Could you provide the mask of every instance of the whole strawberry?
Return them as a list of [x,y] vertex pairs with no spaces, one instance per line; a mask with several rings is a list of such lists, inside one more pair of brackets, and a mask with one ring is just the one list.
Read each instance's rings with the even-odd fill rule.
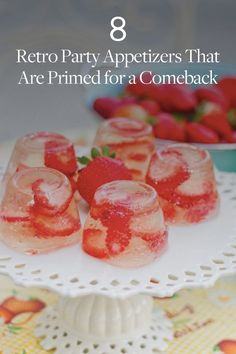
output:
[[157,89],[159,90],[159,95],[158,92],[156,98],[160,105],[163,111],[172,112],[189,112],[195,109],[197,105],[197,101],[193,91],[187,85],[173,84],[163,84],[161,85],[157,85]]
[[160,113],[160,108],[159,104],[155,101],[150,99],[143,99],[138,102],[138,103],[140,106],[146,110],[148,115],[153,116],[158,115],[156,114]]
[[223,92],[226,98],[229,100],[231,108],[236,108],[236,76],[225,76],[227,77],[223,77],[218,83],[218,86]]
[[229,101],[226,97],[221,89],[216,86],[210,86],[208,87],[201,87],[196,89],[195,91],[195,95],[199,103],[200,102],[208,102],[215,103],[218,107],[224,111],[227,111],[229,108]]
[[185,125],[184,123],[178,122],[176,120],[172,114],[163,112],[157,115],[155,126],[154,124],[153,129],[153,130],[155,137],[162,139],[164,139],[178,141],[182,142],[186,140]]
[[150,87],[156,86],[155,85],[151,83],[149,85],[148,83],[152,81],[152,75],[148,72],[142,76],[142,81],[137,75],[136,80],[136,82],[132,84],[129,83],[126,87],[125,91],[128,95],[132,95],[136,97],[143,98],[149,98],[149,93]]
[[97,148],[93,148],[91,152],[91,159],[84,156],[77,159],[81,164],[85,164],[86,166],[80,170],[77,182],[77,188],[79,192],[83,199],[87,201],[88,204],[91,204],[94,195],[97,188],[106,183],[116,180],[131,180],[131,173],[127,168],[122,161],[114,158],[114,154],[110,154],[109,148],[105,146],[102,149],[103,156]]
[[199,121],[204,125],[213,130],[223,138],[227,139],[232,134],[232,130],[229,122],[227,114],[223,112],[214,112],[203,115]]
[[120,107],[124,105],[132,104],[136,104],[136,99],[133,97],[125,97],[121,98],[115,97],[100,97],[95,100],[93,104],[93,109],[101,116],[106,119],[111,117],[113,112]]
[[93,109],[100,115],[104,118],[109,118],[114,110],[118,107],[120,106],[120,101],[118,98],[114,97],[100,97],[96,99],[93,104]]
[[189,142],[197,143],[212,144],[219,143],[219,138],[216,132],[210,128],[199,123],[193,122],[191,122],[187,124],[186,128],[187,138]]

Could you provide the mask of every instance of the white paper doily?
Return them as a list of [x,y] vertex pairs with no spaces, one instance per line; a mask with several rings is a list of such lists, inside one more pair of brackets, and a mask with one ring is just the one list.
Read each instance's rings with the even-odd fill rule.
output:
[[[151,264],[137,269],[121,269],[107,264],[83,253],[79,245],[45,255],[35,256],[28,256],[17,253],[0,243],[0,272],[10,275],[18,285],[47,287],[65,296],[76,296],[90,294],[100,294],[115,297],[125,297],[136,294],[144,293],[161,297],[170,296],[180,289],[188,287],[210,287],[221,276],[236,272],[236,173],[229,173],[217,172],[218,189],[220,193],[221,203],[219,215],[213,219],[198,225],[179,227],[169,227],[169,248],[163,256]],[[5,160],[0,165],[3,171]]]
[[43,314],[38,321],[35,332],[36,337],[43,337],[40,343],[45,350],[56,349],[55,354],[96,354],[106,354],[110,353],[119,354],[132,354],[155,353],[166,350],[168,346],[168,342],[173,339],[171,321],[167,319],[163,311],[158,309],[154,310],[152,316],[152,320],[150,325],[148,331],[138,338],[134,340],[126,340],[98,342],[80,340],[73,332],[68,331],[66,327],[63,324],[54,308],[52,307],[44,311]]

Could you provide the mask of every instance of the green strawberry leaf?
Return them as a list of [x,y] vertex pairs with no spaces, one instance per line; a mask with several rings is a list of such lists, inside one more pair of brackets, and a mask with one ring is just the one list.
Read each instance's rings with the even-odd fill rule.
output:
[[147,116],[146,120],[145,118],[146,123],[147,123],[153,126],[157,123],[157,118],[153,116]]
[[95,159],[98,157],[104,156],[105,157],[115,158],[115,156],[116,156],[114,152],[110,152],[110,148],[106,145],[101,148],[101,152],[98,148],[94,147],[91,150],[91,158],[90,158],[86,156],[77,157],[77,161],[81,164],[86,166],[87,165],[94,159]]
[[91,161],[88,157],[84,156],[80,157],[77,157],[78,162],[83,165],[88,165]]
[[97,148],[93,147],[91,151],[91,157],[94,159],[99,156],[101,156],[100,152]]
[[197,107],[195,113],[191,115],[191,119],[190,120],[194,122],[198,122],[202,119],[201,118],[204,114],[205,110],[206,102],[204,102],[204,101],[200,103]]
[[102,149],[102,155],[108,157],[110,157],[110,148],[107,146],[103,146]]

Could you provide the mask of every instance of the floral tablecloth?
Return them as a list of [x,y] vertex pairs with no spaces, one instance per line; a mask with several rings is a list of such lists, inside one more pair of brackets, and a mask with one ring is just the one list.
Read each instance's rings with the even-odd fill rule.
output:
[[[174,340],[170,345],[167,354],[217,354],[221,353],[230,354],[236,354],[236,282],[232,277],[218,282],[215,287],[207,290],[205,289],[183,290],[176,294],[172,298],[164,299],[155,299],[155,306],[159,306],[165,310],[168,317],[173,321],[174,329]],[[44,307],[54,304],[57,300],[57,295],[45,289],[25,289],[20,287],[16,287],[8,278],[0,275],[0,315],[1,319],[0,334],[0,354],[41,354],[54,353],[43,350],[38,340],[33,335],[36,319]],[[7,304],[15,310],[16,315],[10,315],[4,311],[4,304]]]

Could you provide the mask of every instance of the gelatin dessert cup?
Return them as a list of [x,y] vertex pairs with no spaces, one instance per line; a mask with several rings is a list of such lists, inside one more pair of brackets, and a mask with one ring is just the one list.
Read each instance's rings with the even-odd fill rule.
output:
[[209,154],[207,151],[188,144],[172,144],[158,149],[152,157],[146,179],[147,183],[155,188],[158,194],[161,206],[163,210],[166,221],[172,224],[188,224],[201,222],[215,215],[218,209],[219,199],[217,191],[213,165]]
[[38,132],[34,133],[30,133],[19,139],[16,143],[7,168],[4,178],[4,185],[15,172],[28,167],[45,167],[53,168],[67,175],[69,179],[72,179],[77,170],[77,166],[76,157],[73,145],[67,138],[60,134],[48,132]]
[[133,179],[138,180],[145,180],[147,170],[152,154],[155,151],[154,138],[151,125],[147,124],[141,120],[125,118],[113,118],[104,121],[99,128],[95,138],[94,145],[101,147],[102,146],[109,146],[111,151],[116,153],[116,157],[121,159],[129,169],[131,171]]
[[151,262],[165,250],[167,243],[167,231],[162,212],[155,189],[145,183],[134,181],[113,181],[98,188],[95,194],[88,217],[85,224],[83,234],[83,250],[92,256],[120,267],[135,267],[142,266]]
[[81,227],[79,213],[74,198],[70,182],[66,176],[60,172],[56,170],[44,167],[40,168],[26,168],[15,173],[8,181],[4,189],[0,210],[0,236],[3,242],[17,251],[30,254],[44,253],[64,247],[72,245],[80,241],[80,231]]

